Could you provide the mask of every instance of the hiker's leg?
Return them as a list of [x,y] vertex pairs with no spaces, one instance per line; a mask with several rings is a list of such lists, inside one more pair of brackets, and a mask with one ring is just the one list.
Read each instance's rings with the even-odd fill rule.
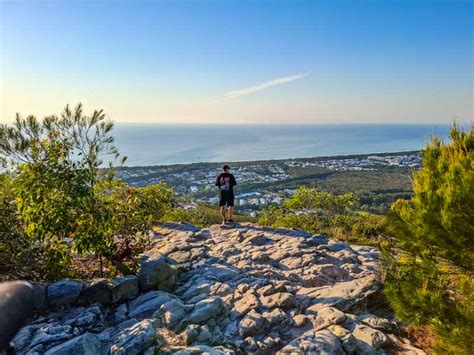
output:
[[234,207],[233,206],[229,206],[228,209],[228,219],[231,220],[233,215],[233,211]]
[[226,220],[227,218],[226,214],[227,210],[226,212],[226,207],[224,206],[220,206],[220,212],[223,218],[223,220]]

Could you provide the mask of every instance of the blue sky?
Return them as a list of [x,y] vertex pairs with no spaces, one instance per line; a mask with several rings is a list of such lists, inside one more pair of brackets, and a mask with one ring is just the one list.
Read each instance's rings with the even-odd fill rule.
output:
[[473,119],[473,1],[241,1],[0,1],[1,121],[9,120],[18,112],[42,115],[59,112],[66,103],[84,102],[86,109],[104,108],[114,120],[126,122],[211,123],[449,123],[454,114],[463,122]]

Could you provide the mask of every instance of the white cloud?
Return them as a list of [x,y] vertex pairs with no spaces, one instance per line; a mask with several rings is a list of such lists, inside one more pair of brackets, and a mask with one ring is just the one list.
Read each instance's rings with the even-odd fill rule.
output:
[[303,74],[299,74],[286,77],[273,79],[253,86],[236,90],[230,91],[221,95],[216,96],[208,98],[207,101],[211,101],[216,102],[225,101],[239,98],[246,95],[252,94],[265,89],[275,86],[280,85],[301,79],[307,76],[309,74],[305,73]]

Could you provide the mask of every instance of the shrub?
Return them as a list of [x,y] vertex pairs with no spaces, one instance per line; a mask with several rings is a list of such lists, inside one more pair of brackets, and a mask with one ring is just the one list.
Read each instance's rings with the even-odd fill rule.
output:
[[[133,268],[133,257],[142,249],[152,222],[162,217],[171,206],[172,192],[167,186],[160,184],[143,188],[130,188],[119,181],[114,180],[113,165],[120,157],[111,134],[113,124],[105,119],[103,111],[95,111],[89,116],[83,115],[82,106],[78,105],[73,111],[67,106],[61,116],[49,116],[41,121],[32,116],[24,118],[18,115],[13,125],[0,124],[0,158],[3,164],[11,173],[12,179],[8,180],[10,194],[7,199],[0,196],[4,201],[1,213],[8,215],[6,229],[18,230],[1,240],[8,243],[23,236],[22,240],[35,247],[37,257],[45,262],[45,278],[54,279],[71,273],[70,263],[74,255],[90,256],[95,254],[100,260],[100,270],[102,274],[104,257],[114,272],[119,271],[126,272]],[[102,168],[104,159],[108,160],[109,168]],[[6,259],[11,263],[15,255],[9,255]]]
[[440,340],[436,350],[441,352],[464,353],[472,353],[474,341],[474,296],[473,281],[474,259],[474,131],[464,132],[454,125],[450,131],[450,143],[445,143],[435,136],[422,152],[423,165],[420,171],[414,174],[414,197],[409,201],[399,200],[392,207],[388,222],[389,233],[394,237],[394,244],[385,245],[384,256],[386,271],[386,283],[385,292],[389,301],[400,318],[418,325],[430,325],[439,336]]
[[272,206],[264,210],[258,222],[264,225],[271,225],[276,227],[299,228],[310,232],[323,234],[329,237],[338,239],[353,243],[376,244],[383,229],[383,218],[379,216],[369,215],[360,215],[351,211],[356,205],[355,197],[351,194],[346,194],[337,196],[325,191],[319,191],[314,188],[300,187],[297,192],[284,202],[282,207]]

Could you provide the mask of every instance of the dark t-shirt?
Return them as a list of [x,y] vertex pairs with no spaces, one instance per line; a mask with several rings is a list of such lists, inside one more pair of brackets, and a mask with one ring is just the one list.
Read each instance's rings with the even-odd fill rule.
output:
[[215,185],[219,187],[219,190],[221,197],[222,195],[233,196],[233,188],[237,183],[234,176],[232,174],[228,173],[221,173],[217,176],[216,180],[216,184]]

